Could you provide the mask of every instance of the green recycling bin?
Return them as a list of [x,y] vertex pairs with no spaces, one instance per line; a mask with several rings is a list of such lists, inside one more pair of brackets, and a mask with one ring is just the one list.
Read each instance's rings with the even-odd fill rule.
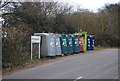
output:
[[72,36],[69,34],[66,35],[67,40],[68,52],[70,54],[74,53],[73,52],[73,43]]
[[76,33],[74,34],[82,35],[83,39],[83,43],[84,51],[88,50],[87,49],[87,32],[78,32],[80,33]]
[[61,50],[62,54],[68,54],[68,48],[67,43],[67,39],[65,34],[61,34],[60,37]]
[[73,53],[79,53],[80,52],[79,48],[78,35],[72,35],[73,43]]

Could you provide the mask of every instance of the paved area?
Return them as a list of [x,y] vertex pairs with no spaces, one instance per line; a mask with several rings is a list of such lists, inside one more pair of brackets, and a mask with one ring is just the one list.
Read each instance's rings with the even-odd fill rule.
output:
[[117,79],[118,77],[118,49],[104,49],[106,50],[92,51],[87,52],[84,54],[77,54],[72,56],[64,57],[61,59],[55,62],[47,64],[30,69],[17,73],[4,77],[4,79],[76,79],[74,80],[81,79]]

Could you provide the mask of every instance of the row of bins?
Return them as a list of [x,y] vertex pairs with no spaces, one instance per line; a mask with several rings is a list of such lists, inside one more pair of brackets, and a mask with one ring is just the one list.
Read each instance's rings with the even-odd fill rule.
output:
[[[54,56],[64,54],[69,54],[83,52],[85,51],[84,46],[84,40],[83,36],[79,34],[80,35],[67,34],[63,34],[59,35],[61,34],[47,33],[34,33],[35,36],[40,36],[42,37],[41,44],[41,56]],[[89,47],[89,46],[90,45],[86,46]],[[90,49],[92,49],[91,47]]]
[[60,34],[60,39],[62,52],[64,54],[69,54],[76,53],[80,52],[78,41],[78,36],[77,35],[63,34],[61,36]]

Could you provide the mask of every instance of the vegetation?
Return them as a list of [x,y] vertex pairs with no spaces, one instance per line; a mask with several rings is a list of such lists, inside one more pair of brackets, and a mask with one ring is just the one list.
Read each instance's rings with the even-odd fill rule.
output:
[[[55,2],[40,2],[42,3],[36,2],[29,2],[19,3],[7,2],[5,3],[0,3],[0,11],[3,11],[2,16],[3,19],[4,17],[5,22],[3,25],[2,32],[3,30],[3,39],[2,37],[3,43],[2,47],[3,59],[3,68],[7,68],[11,66],[11,64],[16,64],[18,61],[23,60],[30,58],[30,36],[34,34],[33,33],[49,32],[58,33],[73,33],[82,31],[86,31],[89,34],[95,35],[95,46],[112,47],[120,47],[120,44],[118,36],[120,34],[120,30],[118,30],[118,23],[120,23],[118,20],[120,12],[120,4],[114,4],[104,5],[106,6],[102,9],[98,9],[100,10],[96,13],[93,12],[86,9],[82,9],[78,7],[77,10],[73,10],[76,8],[73,6],[69,6],[66,4],[59,3]],[[7,33],[7,37],[4,37],[5,33],[6,31]],[[20,64],[19,62],[18,65]]]

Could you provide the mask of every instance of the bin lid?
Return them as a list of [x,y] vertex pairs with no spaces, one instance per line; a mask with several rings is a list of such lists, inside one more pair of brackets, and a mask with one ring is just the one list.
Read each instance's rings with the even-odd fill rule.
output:
[[94,35],[87,35],[87,37],[94,38]]
[[36,35],[47,36],[50,34],[48,33],[34,33],[34,35]]
[[77,34],[87,34],[87,32],[77,32],[79,33],[74,33]]

